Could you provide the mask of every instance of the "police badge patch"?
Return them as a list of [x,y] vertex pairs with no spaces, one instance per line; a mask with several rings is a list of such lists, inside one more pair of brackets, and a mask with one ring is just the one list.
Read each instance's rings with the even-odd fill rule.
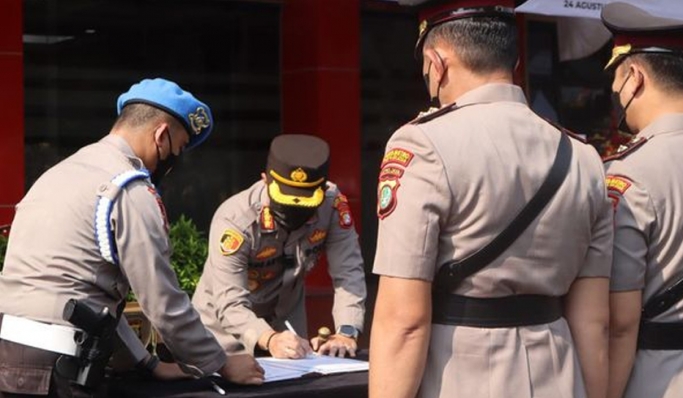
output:
[[230,229],[226,229],[223,233],[220,240],[220,250],[221,254],[225,256],[234,254],[238,251],[242,244],[244,240],[241,234],[234,230]]
[[399,180],[396,178],[388,178],[386,179],[380,180],[378,187],[378,195],[377,214],[380,220],[384,219],[388,216],[395,210],[397,203],[397,198],[396,194],[400,184]]
[[343,194],[339,194],[334,201],[334,206],[337,210],[339,215],[339,223],[341,227],[347,229],[352,227],[354,223],[347,197]]

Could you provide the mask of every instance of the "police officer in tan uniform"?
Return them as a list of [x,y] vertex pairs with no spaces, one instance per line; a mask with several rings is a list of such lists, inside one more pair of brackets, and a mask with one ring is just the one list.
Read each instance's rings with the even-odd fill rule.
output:
[[[205,140],[214,125],[209,107],[174,83],[163,79],[146,79],[134,85],[117,99],[119,116],[109,134],[98,142],[84,147],[43,174],[17,206],[0,283],[1,298],[0,303],[0,396],[92,396],[101,392],[86,379],[71,380],[72,375],[55,362],[79,363],[79,379],[89,363],[80,355],[86,347],[75,342],[79,334],[96,332],[79,328],[65,319],[65,307],[74,309],[73,303],[84,304],[96,313],[117,315],[129,290],[135,293],[143,310],[181,366],[161,363],[147,353],[124,319],[120,318],[116,332],[140,366],[159,378],[187,377],[181,367],[195,377],[218,372],[225,378],[240,383],[261,383],[263,371],[251,356],[227,358],[224,351],[202,324],[187,295],[180,290],[171,266],[168,227],[164,208],[155,186],[170,169],[177,156]],[[88,318],[80,327],[90,327],[94,318]]]
[[[304,282],[305,276],[316,264],[321,254],[325,252],[335,292],[333,314],[337,331],[324,342],[315,336],[311,341],[313,350],[330,355],[355,355],[358,334],[362,331],[366,293],[363,262],[348,200],[332,182],[328,181],[329,147],[322,139],[308,135],[289,134],[276,137],[271,143],[265,176],[248,189],[226,200],[216,211],[211,224],[209,255],[192,301],[202,319],[224,347],[237,337],[250,352],[263,350],[278,358],[301,358],[312,350],[307,339]],[[292,332],[284,322],[290,322]]]
[[[607,387],[607,359],[608,291],[612,246],[612,216],[601,161],[595,150],[538,117],[529,109],[523,91],[511,82],[517,56],[517,41],[512,1],[461,0],[438,4],[423,11],[417,50],[422,57],[422,69],[430,95],[444,106],[398,129],[388,141],[379,176],[378,195],[379,231],[374,271],[380,278],[370,343],[370,397],[528,398],[533,397],[604,397]],[[513,228],[514,238],[496,255],[480,263],[478,272],[455,279],[463,272],[452,260],[480,259],[481,248],[501,247],[499,236],[528,203],[538,195],[547,180],[559,187],[524,228]],[[556,175],[555,164],[562,164],[565,171]]]
[[606,69],[614,73],[612,88],[621,128],[634,134],[633,139],[614,156],[605,160],[608,193],[613,202],[615,215],[615,231],[611,287],[610,380],[609,397],[647,398],[680,397],[683,392],[683,277],[683,167],[678,160],[683,139],[683,21],[654,16],[632,5],[612,2],[602,9],[602,20],[614,35],[613,56]]

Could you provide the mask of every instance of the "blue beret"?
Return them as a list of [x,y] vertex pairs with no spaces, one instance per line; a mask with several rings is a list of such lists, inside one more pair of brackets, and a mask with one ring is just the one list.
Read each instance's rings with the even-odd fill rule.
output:
[[214,122],[210,108],[204,103],[200,101],[190,93],[185,91],[175,83],[161,78],[147,79],[133,85],[127,92],[120,95],[117,102],[117,111],[119,115],[124,107],[129,104],[138,103],[148,104],[164,111],[176,117],[183,125],[191,137],[185,149],[190,149],[202,143],[212,131]]

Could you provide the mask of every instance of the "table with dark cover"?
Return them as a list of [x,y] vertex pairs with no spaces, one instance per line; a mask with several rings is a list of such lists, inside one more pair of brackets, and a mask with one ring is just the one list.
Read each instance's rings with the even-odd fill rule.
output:
[[[297,379],[267,383],[260,386],[241,386],[232,384],[216,377],[210,378],[226,391],[226,397],[235,398],[263,398],[267,397],[288,398],[362,398],[368,397],[368,371],[319,376],[307,376]],[[195,380],[161,381],[141,377],[137,374],[126,374],[111,378],[108,382],[108,396],[114,398],[143,398],[154,397],[177,398],[217,398],[222,397],[212,387],[209,380]],[[358,358],[367,361],[367,353]]]
[[[300,379],[268,383],[261,386],[237,386],[215,378],[211,378],[227,392],[226,396],[232,398],[259,398],[263,397],[294,398],[363,398],[368,396],[368,372],[356,372],[324,376],[306,377]],[[213,390],[208,380],[165,381],[147,380],[129,376],[116,378],[110,381],[109,385],[108,396],[114,398],[142,398],[152,397],[185,398],[217,398],[222,396]]]

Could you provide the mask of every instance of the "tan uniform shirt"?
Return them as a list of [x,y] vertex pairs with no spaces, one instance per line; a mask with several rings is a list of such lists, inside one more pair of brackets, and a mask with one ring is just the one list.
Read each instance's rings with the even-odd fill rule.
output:
[[[213,337],[203,326],[187,295],[180,288],[169,261],[170,249],[163,205],[153,186],[147,180],[136,180],[125,187],[114,204],[110,219],[115,228],[115,238],[120,260],[119,266],[106,262],[100,255],[94,231],[95,211],[98,189],[112,189],[111,180],[125,171],[142,168],[143,164],[123,139],[114,135],[108,135],[97,143],[87,146],[44,173],[17,206],[3,272],[0,276],[0,312],[43,322],[69,325],[62,317],[65,304],[69,299],[83,299],[95,306],[107,306],[113,314],[131,286],[144,311],[178,361],[209,373],[217,371],[226,361],[225,355]],[[118,332],[139,361],[145,354],[144,348],[122,318]],[[7,358],[0,358],[1,365]]]
[[[374,273],[395,277],[433,281],[439,266],[452,259],[461,259],[477,251],[498,235],[534,194],[544,180],[554,160],[561,133],[529,110],[520,87],[504,84],[490,84],[475,89],[460,97],[456,102],[461,108],[421,124],[409,124],[396,131],[388,143],[380,176],[378,212],[380,218],[378,244],[374,267]],[[563,296],[578,277],[608,277],[610,272],[612,235],[612,214],[606,194],[601,160],[594,149],[573,139],[573,159],[566,179],[555,196],[539,216],[499,258],[475,275],[464,280],[454,293],[472,297],[496,297],[525,294]],[[585,389],[567,321],[562,318],[549,324],[514,328],[480,328],[433,324],[426,367],[419,393],[419,397],[516,397],[586,397]]]
[[[683,114],[670,114],[659,118],[638,134],[637,138],[648,138],[646,142],[624,157],[606,163],[608,191],[615,209],[615,228],[613,270],[611,289],[617,291],[643,290],[643,304],[683,276],[683,165],[678,161],[683,143]],[[636,359],[625,397],[680,397],[683,390],[683,356],[680,351],[638,350]],[[670,309],[655,318],[655,322],[683,322],[683,302],[679,302]]]
[[209,254],[193,300],[202,320],[227,350],[234,338],[238,338],[249,351],[253,351],[260,335],[271,328],[284,331],[284,321],[288,319],[300,336],[307,336],[304,298],[304,277],[316,264],[321,254],[325,252],[335,292],[333,314],[335,325],[351,325],[362,331],[364,317],[366,292],[363,262],[347,200],[332,183],[328,183],[325,199],[312,218],[302,227],[290,233],[278,228],[268,210],[269,201],[265,184],[259,181],[246,190],[228,199],[217,210],[211,223]]

